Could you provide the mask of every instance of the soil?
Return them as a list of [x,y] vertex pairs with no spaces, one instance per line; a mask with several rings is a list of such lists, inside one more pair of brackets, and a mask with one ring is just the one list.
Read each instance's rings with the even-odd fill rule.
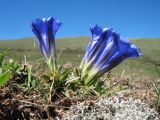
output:
[[9,88],[7,85],[0,88],[0,120],[25,120],[23,119],[28,120],[34,119],[32,120],[46,119],[53,120],[57,118],[55,117],[61,118],[62,115],[64,111],[69,110],[69,108],[74,102],[74,101],[62,95],[57,95],[51,96],[55,99],[52,99],[52,103],[49,105],[45,102],[42,94],[37,91],[33,90],[25,90],[15,85],[14,86],[13,88],[14,92],[9,90]]
[[[68,112],[71,106],[81,101],[85,101],[83,99],[69,98],[68,98],[61,93],[55,93],[52,97],[52,102],[51,104],[47,104],[45,100],[43,95],[39,92],[35,90],[30,89],[30,90],[25,89],[17,85],[19,84],[16,83],[20,83],[23,82],[18,80],[13,83],[13,86],[12,91],[7,83],[5,86],[0,87],[0,120],[38,120],[43,119],[52,120],[56,120],[61,119],[64,113]],[[151,105],[154,101],[155,95],[153,91],[153,89],[151,89],[151,85],[150,81],[146,79],[145,82],[140,80],[135,81],[131,81],[125,80],[124,84],[129,87],[130,87],[131,90],[125,93],[126,97],[132,96],[133,97],[142,99],[151,102]],[[96,102],[97,97],[92,97],[87,99],[88,101],[92,100],[91,105],[89,106],[93,106],[94,102],[95,100]],[[118,81],[123,79],[116,78],[115,80],[114,78],[114,82],[118,82]],[[158,112],[160,113],[160,108],[158,108]]]

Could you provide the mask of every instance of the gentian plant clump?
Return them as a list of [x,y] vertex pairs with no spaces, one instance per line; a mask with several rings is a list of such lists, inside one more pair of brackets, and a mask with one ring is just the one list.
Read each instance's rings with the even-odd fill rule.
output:
[[73,88],[78,90],[80,87],[85,88],[86,91],[94,88],[93,86],[97,85],[98,86],[103,86],[103,85],[98,79],[113,68],[122,63],[125,59],[130,58],[138,57],[143,55],[138,47],[133,44],[126,39],[121,38],[119,34],[112,29],[106,28],[103,29],[97,25],[91,27],[92,38],[86,50],[85,56],[84,57],[80,65],[78,72],[78,76],[74,77],[72,75],[72,79],[71,80],[69,75],[73,74],[67,70],[60,71],[57,67],[56,54],[55,35],[62,23],[52,17],[48,17],[50,18],[37,19],[32,22],[32,30],[34,33],[38,41],[38,44],[42,53],[46,59],[51,76],[53,79],[53,81],[50,87],[50,95],[49,99],[51,99],[51,95],[53,87],[55,89],[63,87],[67,84],[67,88]]
[[130,58],[138,57],[143,55],[138,47],[133,44],[126,39],[121,38],[119,34],[112,29],[106,28],[103,29],[97,25],[96,25],[90,29],[92,34],[92,37],[90,42],[86,50],[85,56],[84,57],[82,61],[80,66],[81,72],[81,81],[83,86],[90,86],[94,85],[98,78],[99,78],[104,75],[104,74],[124,61],[125,59]]
[[[55,37],[56,33],[60,27],[62,23],[55,19],[56,18],[50,17],[49,18],[45,18],[41,19],[39,18],[32,21],[32,30],[36,37],[37,38],[39,47],[46,60],[49,69],[49,73],[48,74],[43,76],[43,78],[47,79],[48,81],[52,81],[51,84],[47,84],[44,88],[48,89],[44,91],[47,91],[44,93],[49,93],[46,95],[49,103],[51,102],[52,93],[53,93],[56,91],[61,91],[64,89],[66,80],[67,80],[68,76],[70,73],[67,69],[63,69],[61,65],[60,67],[57,65],[56,52]],[[47,88],[46,87],[47,85]]]

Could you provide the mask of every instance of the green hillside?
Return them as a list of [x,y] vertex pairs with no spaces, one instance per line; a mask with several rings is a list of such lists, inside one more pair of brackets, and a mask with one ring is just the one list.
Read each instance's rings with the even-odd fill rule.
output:
[[[143,38],[145,39],[132,39],[132,42],[139,46],[144,54],[144,56],[140,58],[127,60],[113,70],[113,73],[117,75],[121,75],[122,71],[124,70],[125,75],[128,75],[133,78],[139,78],[144,77],[148,78],[148,77],[152,79],[153,78],[157,79],[158,77],[154,64],[160,64],[160,39],[147,39]],[[76,38],[68,38],[58,39],[56,42],[58,54],[58,60],[60,64],[65,64],[70,63],[74,65],[74,66],[78,66],[85,52],[86,47],[89,42],[90,38],[88,37],[78,37]],[[44,57],[41,54],[37,45],[37,41],[33,38],[25,38],[27,39],[15,40],[10,40],[0,41],[0,49],[8,49],[8,53],[6,57],[18,60],[21,59],[23,60],[25,54],[27,58],[27,61],[34,62],[34,61],[39,60]]]

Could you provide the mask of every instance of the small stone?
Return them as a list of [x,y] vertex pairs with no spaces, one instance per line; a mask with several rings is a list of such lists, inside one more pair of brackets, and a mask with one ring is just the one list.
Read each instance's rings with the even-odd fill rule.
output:
[[154,120],[156,116],[155,114],[153,115],[149,115],[147,119],[148,120]]

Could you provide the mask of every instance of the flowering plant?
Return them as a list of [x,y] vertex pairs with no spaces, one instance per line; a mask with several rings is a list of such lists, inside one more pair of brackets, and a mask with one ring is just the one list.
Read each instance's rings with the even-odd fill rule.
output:
[[49,81],[50,82],[51,80],[51,84],[47,84],[44,88],[47,88],[47,93],[46,95],[48,100],[47,100],[50,104],[53,91],[62,91],[65,85],[67,78],[70,73],[69,70],[65,69],[61,66],[57,66],[56,53],[55,37],[56,33],[60,27],[62,23],[55,19],[56,18],[50,17],[49,18],[45,18],[41,19],[39,18],[32,21],[32,30],[36,37],[38,41],[38,44],[42,53],[46,59],[49,70],[49,74],[41,76],[44,77],[42,78]]
[[96,80],[102,76],[107,72],[121,63],[126,59],[129,58],[138,57],[143,55],[143,53],[141,53],[139,48],[130,42],[126,39],[121,38],[119,34],[112,29],[106,28],[103,29],[97,25],[91,27],[92,38],[86,50],[85,56],[84,57],[82,61],[80,66],[81,72],[81,77],[82,85],[86,86],[90,86],[96,83],[95,82]]
[[36,19],[33,21],[32,22],[32,30],[36,37],[38,41],[38,44],[42,53],[45,57],[47,61],[47,63],[49,67],[50,72],[56,73],[55,72],[57,67],[56,56],[56,52],[55,37],[56,33],[61,25],[62,23],[55,19],[56,18],[50,17],[49,18],[45,18],[41,19],[40,18]]
[[50,18],[37,19],[32,22],[32,30],[34,33],[38,41],[38,44],[40,48],[42,53],[46,59],[49,69],[51,76],[45,76],[45,78],[52,80],[53,80],[52,84],[48,86],[50,86],[49,91],[49,99],[51,99],[52,88],[56,89],[64,87],[66,84],[68,87],[68,82],[71,86],[71,88],[76,88],[82,86],[86,89],[85,90],[89,88],[94,89],[95,85],[97,90],[102,90],[104,86],[103,87],[103,82],[97,80],[107,72],[121,63],[126,59],[129,58],[138,57],[143,55],[138,47],[133,44],[126,39],[121,38],[119,34],[112,29],[106,28],[102,28],[97,25],[91,27],[92,38],[86,50],[85,56],[84,57],[81,63],[78,75],[75,75],[78,77],[71,77],[68,79],[69,75],[72,74],[69,70],[63,69],[57,67],[56,54],[55,35],[62,23],[52,17],[48,17]]

